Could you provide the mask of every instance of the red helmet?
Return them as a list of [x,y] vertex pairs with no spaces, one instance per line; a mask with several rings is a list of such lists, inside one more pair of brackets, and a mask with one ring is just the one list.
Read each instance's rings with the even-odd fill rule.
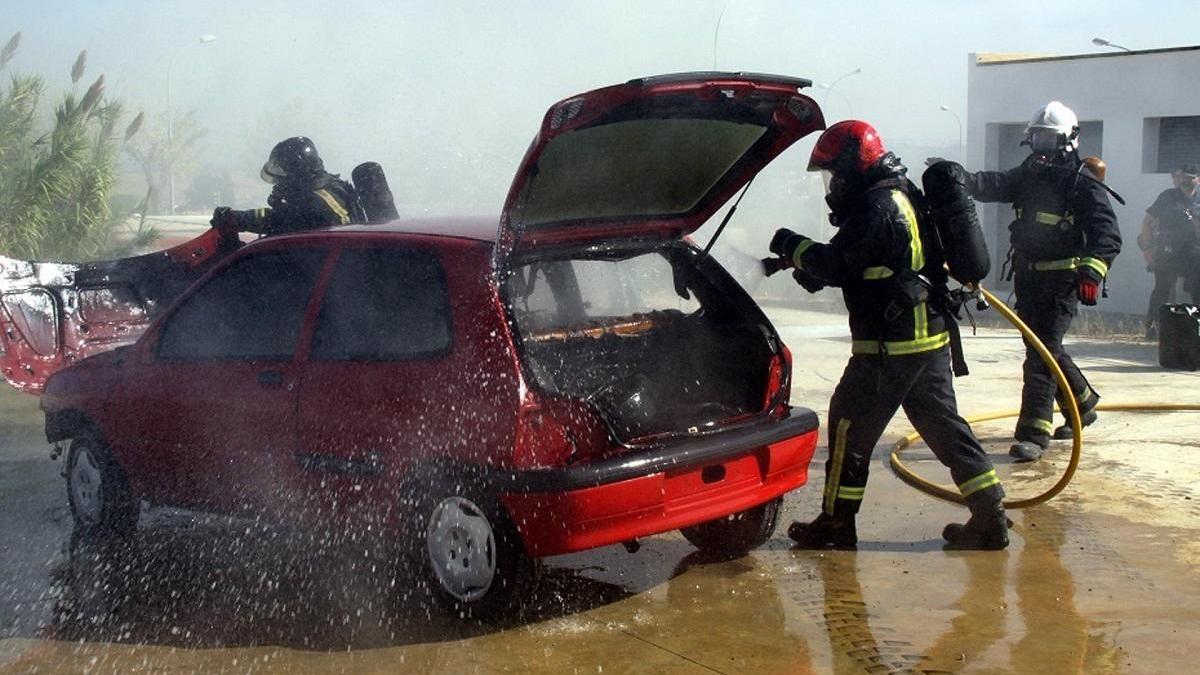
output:
[[872,125],[859,120],[846,120],[837,123],[826,129],[818,139],[810,158],[808,171],[829,170],[834,172],[851,171],[864,173],[886,153],[881,137]]

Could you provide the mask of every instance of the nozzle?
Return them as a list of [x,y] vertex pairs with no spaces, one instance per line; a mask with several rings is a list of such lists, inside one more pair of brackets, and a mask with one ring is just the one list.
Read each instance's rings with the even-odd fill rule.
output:
[[775,257],[773,258],[763,258],[762,262],[764,274],[768,277],[780,271],[791,267],[791,261],[784,257]]

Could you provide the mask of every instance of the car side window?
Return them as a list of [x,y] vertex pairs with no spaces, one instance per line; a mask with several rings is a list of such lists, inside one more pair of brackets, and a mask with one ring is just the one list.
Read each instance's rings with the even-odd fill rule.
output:
[[451,320],[448,291],[442,266],[434,256],[426,253],[396,249],[345,249],[338,260],[333,277],[324,297],[315,330],[310,358],[317,360],[400,360],[426,358],[445,353],[451,345]]
[[161,359],[177,361],[287,359],[293,356],[307,304],[326,253],[324,249],[293,249],[284,251],[274,251],[242,258],[213,278],[186,300],[168,319],[157,348],[157,354]]

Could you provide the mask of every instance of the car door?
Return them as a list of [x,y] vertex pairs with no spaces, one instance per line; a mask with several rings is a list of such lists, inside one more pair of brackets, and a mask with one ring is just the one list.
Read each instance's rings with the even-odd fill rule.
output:
[[368,522],[395,501],[394,486],[387,486],[387,471],[412,454],[448,443],[449,430],[458,428],[452,412],[456,398],[462,395],[453,372],[451,307],[445,274],[439,258],[429,250],[373,245],[349,246],[340,252],[317,314],[310,348],[302,367],[299,397],[299,452],[294,458],[295,482],[308,488],[295,493],[309,496],[307,502],[276,505],[321,520]]
[[296,347],[326,251],[321,248],[274,248],[242,256],[191,293],[165,318],[140,359],[136,359],[109,402],[110,414],[124,430],[122,442],[140,468],[149,497],[168,503],[225,511],[257,507],[280,491],[273,459],[294,448],[297,381]]

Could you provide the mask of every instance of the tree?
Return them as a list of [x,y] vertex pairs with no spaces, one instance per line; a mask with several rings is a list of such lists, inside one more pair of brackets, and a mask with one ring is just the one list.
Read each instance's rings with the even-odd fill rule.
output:
[[[55,108],[51,129],[40,131],[38,113],[45,86],[41,77],[13,74],[7,90],[0,90],[0,253],[24,259],[94,259],[151,243],[158,233],[141,222],[130,240],[118,244],[113,235],[130,214],[113,212],[109,199],[115,179],[117,159],[125,142],[137,132],[144,118],[140,114],[125,129],[123,136],[115,129],[123,114],[121,103],[104,98],[104,75],[99,76],[81,97],[75,92],[86,66],[86,50],[80,53],[71,70],[72,87]],[[0,70],[4,69],[19,45],[21,35],[17,32],[0,52]]]
[[141,168],[149,189],[148,210],[153,213],[171,213],[169,182],[172,171],[179,173],[192,168],[198,141],[207,133],[197,120],[192,110],[174,118],[172,135],[152,124],[135,138],[126,148],[127,153],[137,161]]

